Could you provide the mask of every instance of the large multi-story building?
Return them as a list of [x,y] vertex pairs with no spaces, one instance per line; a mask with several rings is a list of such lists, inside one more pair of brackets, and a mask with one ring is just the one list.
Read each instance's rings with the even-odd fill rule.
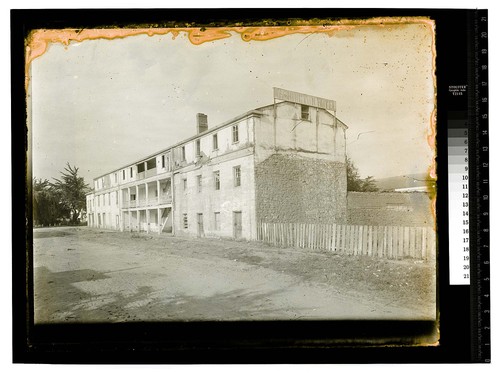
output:
[[126,231],[168,232],[177,235],[189,235],[256,239],[258,222],[337,223],[346,221],[347,191],[345,133],[347,127],[329,111],[336,107],[333,101],[275,88],[274,104],[249,111],[214,127],[209,127],[206,114],[197,114],[197,134],[179,143],[94,179],[94,191],[87,195],[88,226]]

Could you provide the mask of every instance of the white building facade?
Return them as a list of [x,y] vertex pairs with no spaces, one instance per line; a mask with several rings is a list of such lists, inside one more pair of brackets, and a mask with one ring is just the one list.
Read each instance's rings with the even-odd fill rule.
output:
[[346,222],[347,181],[345,165],[345,125],[326,109],[289,101],[283,101],[278,103],[247,112],[222,124],[209,128],[206,115],[197,114],[197,135],[166,149],[94,179],[94,191],[87,195],[88,226],[125,231],[140,231],[204,237],[217,237],[253,240],[257,238],[257,229],[259,221],[274,222]]

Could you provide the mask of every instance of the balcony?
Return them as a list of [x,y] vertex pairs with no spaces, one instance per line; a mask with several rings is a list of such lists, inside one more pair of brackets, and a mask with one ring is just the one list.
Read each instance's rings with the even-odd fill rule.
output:
[[149,177],[154,176],[157,174],[157,169],[156,167],[140,172],[138,172],[137,175],[136,180],[141,180]]
[[169,194],[163,194],[165,195],[160,195],[159,199],[159,203],[162,204],[168,204],[172,203],[172,196]]
[[150,198],[147,200],[144,198],[137,200],[127,201],[123,202],[123,208],[140,208],[145,207],[143,208],[154,206],[165,204],[171,204],[172,202],[172,196],[169,194],[163,194],[158,198],[159,197],[154,197]]

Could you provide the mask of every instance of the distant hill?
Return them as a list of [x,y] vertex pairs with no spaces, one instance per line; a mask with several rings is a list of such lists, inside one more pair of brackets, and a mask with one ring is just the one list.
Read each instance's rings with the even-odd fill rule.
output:
[[428,175],[425,173],[420,173],[418,174],[412,174],[397,176],[389,177],[380,179],[376,179],[376,183],[378,188],[382,191],[393,191],[397,189],[401,189],[416,188],[420,187],[427,186]]

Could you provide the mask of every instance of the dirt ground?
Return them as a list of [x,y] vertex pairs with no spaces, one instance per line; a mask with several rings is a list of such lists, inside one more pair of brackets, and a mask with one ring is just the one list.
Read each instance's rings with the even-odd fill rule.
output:
[[396,261],[357,256],[340,256],[333,253],[298,249],[274,248],[261,243],[213,239],[182,238],[153,234],[122,233],[81,227],[35,229],[33,254],[35,323],[61,322],[187,321],[198,320],[379,319],[435,319],[435,265],[413,260]]

